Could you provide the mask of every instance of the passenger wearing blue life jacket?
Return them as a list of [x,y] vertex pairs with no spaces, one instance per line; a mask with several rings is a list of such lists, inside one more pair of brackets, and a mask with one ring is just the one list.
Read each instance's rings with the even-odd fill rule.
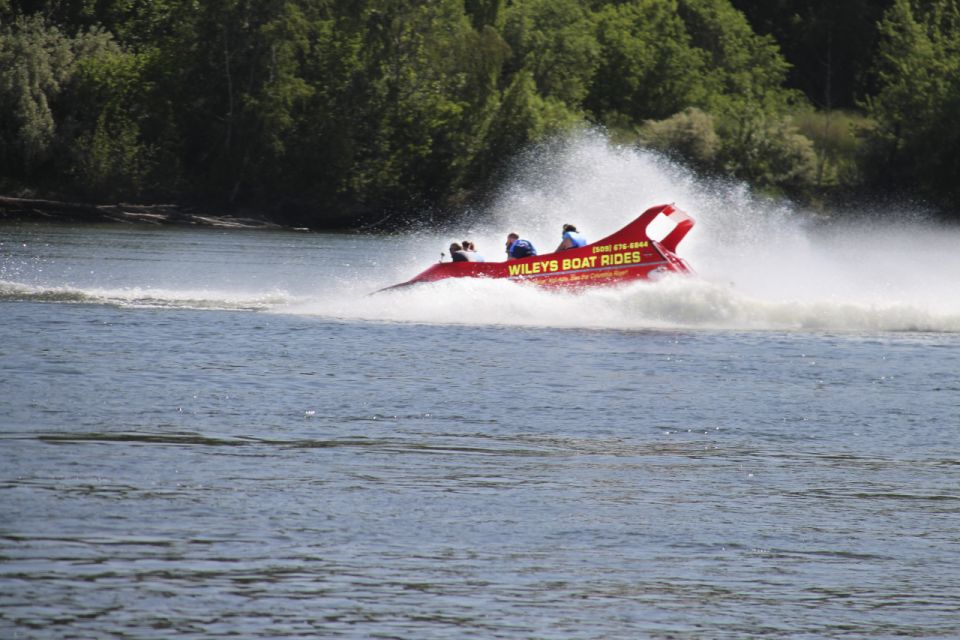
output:
[[510,260],[518,259],[537,255],[536,249],[529,241],[521,239],[517,233],[510,233],[507,237],[506,247],[507,259]]
[[582,247],[586,245],[587,242],[583,235],[579,233],[574,225],[570,224],[565,224],[563,227],[563,232],[562,241],[556,251]]

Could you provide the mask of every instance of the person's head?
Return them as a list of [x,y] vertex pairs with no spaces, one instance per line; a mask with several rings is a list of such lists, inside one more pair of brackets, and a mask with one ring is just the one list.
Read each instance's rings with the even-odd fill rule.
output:
[[574,225],[570,224],[564,224],[563,227],[563,232],[577,232],[577,228]]
[[514,242],[519,239],[519,235],[515,233],[509,233],[507,237],[507,244],[510,244]]
[[464,240],[461,244],[462,244],[464,250],[470,251],[474,251],[475,250],[474,246],[472,242],[468,240]]
[[463,247],[459,244],[455,242],[450,245],[449,250],[452,253],[460,251],[464,250],[463,249]]

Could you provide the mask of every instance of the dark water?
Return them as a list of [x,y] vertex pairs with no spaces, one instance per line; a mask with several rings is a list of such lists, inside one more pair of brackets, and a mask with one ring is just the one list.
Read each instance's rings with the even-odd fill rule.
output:
[[[383,321],[318,312],[326,294],[274,286],[238,293],[226,281],[248,268],[263,272],[280,245],[286,248],[285,274],[324,265],[333,272],[355,244],[382,243],[374,238],[195,232],[178,237],[181,253],[160,272],[129,256],[169,241],[169,232],[70,231],[79,250],[66,249],[54,230],[7,229],[3,297],[0,308],[0,638],[286,638],[291,637],[502,638],[948,638],[960,635],[960,408],[960,336],[955,333],[519,326]],[[12,234],[49,247],[33,262],[28,248],[9,249]],[[97,263],[105,288],[81,281],[86,259]],[[416,297],[389,300],[386,317],[427,301]],[[214,253],[216,269],[188,262]],[[319,244],[324,258],[307,259]]]

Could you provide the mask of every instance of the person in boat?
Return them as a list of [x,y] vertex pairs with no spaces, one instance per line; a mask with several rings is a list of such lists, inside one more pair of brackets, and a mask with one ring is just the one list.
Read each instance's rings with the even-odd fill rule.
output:
[[507,237],[506,247],[507,259],[510,260],[518,259],[537,255],[535,247],[528,241],[520,238],[518,234],[514,233],[510,233]]
[[468,240],[465,240],[461,243],[464,251],[467,255],[469,260],[475,262],[485,262],[485,258],[480,254],[476,250],[476,248],[473,242]]
[[471,261],[464,248],[460,243],[453,242],[449,247],[452,262],[466,262]]
[[556,251],[582,247],[588,243],[582,234],[580,234],[575,226],[571,224],[565,224],[563,227],[562,241]]

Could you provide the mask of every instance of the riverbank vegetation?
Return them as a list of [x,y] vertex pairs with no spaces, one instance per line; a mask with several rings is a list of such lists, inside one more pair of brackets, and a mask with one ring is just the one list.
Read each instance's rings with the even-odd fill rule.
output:
[[424,210],[444,213],[481,198],[501,179],[505,163],[524,147],[579,127],[603,127],[617,143],[653,148],[711,175],[735,177],[765,191],[816,205],[887,196],[907,197],[960,219],[960,0],[503,0],[45,0],[0,0],[0,194],[77,200],[193,203],[224,211],[260,209],[282,223],[304,226],[357,225],[394,213],[397,220]]

